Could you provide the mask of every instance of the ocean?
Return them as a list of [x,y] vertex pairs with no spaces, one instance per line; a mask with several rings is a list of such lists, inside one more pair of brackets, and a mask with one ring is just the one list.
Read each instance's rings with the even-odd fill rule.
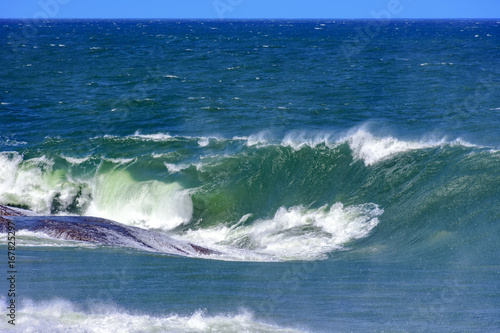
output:
[[[97,231],[78,216],[89,216],[112,220],[125,226],[127,242],[74,240],[69,231],[51,232],[51,228],[31,230],[25,225],[43,218],[34,217],[1,234],[1,332],[500,332],[500,20],[183,20],[67,20],[41,21],[1,20],[0,29],[0,204],[78,225],[88,237],[109,238],[112,231]],[[160,239],[207,248],[214,252],[169,252]]]

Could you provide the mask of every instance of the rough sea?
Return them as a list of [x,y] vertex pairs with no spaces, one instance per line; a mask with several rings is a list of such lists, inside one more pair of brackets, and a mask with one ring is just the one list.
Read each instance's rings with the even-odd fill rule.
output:
[[[28,210],[37,215],[62,217],[93,216],[148,230],[139,237],[157,234],[216,250],[216,254],[172,254],[158,246],[150,252],[134,241],[111,244],[71,240],[67,235],[17,229],[15,236],[15,296],[10,296],[8,233],[0,234],[0,332],[500,332],[500,20],[386,20],[252,21],[70,20],[43,21],[35,25],[18,20],[2,20],[0,26],[0,204]],[[15,300],[15,326],[8,315],[11,299]]]

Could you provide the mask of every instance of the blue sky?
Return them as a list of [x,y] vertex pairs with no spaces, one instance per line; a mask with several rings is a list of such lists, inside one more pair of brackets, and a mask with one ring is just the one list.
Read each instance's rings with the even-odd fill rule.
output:
[[20,18],[24,19],[43,18],[164,18],[168,19],[187,18],[207,18],[211,19],[222,18],[246,19],[253,18],[371,18],[382,15],[395,18],[500,18],[500,0],[343,0],[0,0],[0,18]]

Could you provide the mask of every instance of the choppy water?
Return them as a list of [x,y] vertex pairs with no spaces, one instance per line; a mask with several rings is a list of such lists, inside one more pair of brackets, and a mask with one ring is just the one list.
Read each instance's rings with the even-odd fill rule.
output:
[[209,259],[181,258],[143,252],[137,249],[102,246],[51,239],[42,234],[20,233],[18,251],[20,309],[18,331],[49,327],[55,331],[115,331],[325,331],[500,331],[500,246],[500,152],[500,60],[499,21],[402,21],[384,22],[363,39],[357,34],[375,21],[50,21],[27,34],[26,22],[1,21],[0,116],[0,204],[26,208],[45,215],[92,215],[159,232],[221,251]]

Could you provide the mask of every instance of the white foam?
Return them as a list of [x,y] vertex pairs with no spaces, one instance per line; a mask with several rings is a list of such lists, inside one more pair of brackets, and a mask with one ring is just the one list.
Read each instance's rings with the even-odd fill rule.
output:
[[137,160],[137,158],[104,158],[104,160],[111,162],[115,164],[117,164],[121,165],[130,163],[138,161]]
[[91,156],[89,155],[85,157],[81,158],[72,157],[61,155],[61,157],[65,159],[65,160],[73,165],[76,165],[81,164],[89,160]]
[[269,132],[260,132],[254,135],[247,137],[234,137],[233,140],[246,140],[248,146],[266,147],[272,145],[279,145],[292,148],[298,150],[308,147],[315,148],[319,145],[324,145],[330,148],[334,148],[344,143],[348,144],[353,154],[354,159],[364,161],[365,165],[372,165],[387,159],[401,153],[419,149],[423,149],[447,145],[453,146],[458,145],[469,147],[478,147],[459,138],[452,141],[448,141],[444,138],[438,139],[423,139],[416,141],[401,140],[391,136],[378,137],[369,132],[364,126],[352,130],[342,137],[328,132],[316,132],[312,133],[299,131],[294,131],[286,134],[280,143],[271,140]]
[[209,138],[205,137],[203,137],[199,139],[198,144],[201,147],[205,147],[209,145]]
[[[46,301],[34,301],[25,299],[19,302],[16,314],[16,332],[86,332],[90,333],[97,332],[225,332],[300,332],[299,330],[281,327],[257,320],[250,312],[243,309],[232,314],[207,315],[201,310],[195,311],[192,315],[182,316],[174,313],[163,316],[152,316],[145,314],[135,314],[121,309],[111,304],[96,303],[87,310],[67,300],[57,299]],[[13,327],[5,320],[0,321],[0,330],[9,331]],[[3,296],[0,303],[3,308],[7,308],[7,299]]]
[[358,130],[344,139],[349,145],[355,158],[364,160],[365,165],[372,165],[388,158],[396,154],[413,150],[431,147],[441,143],[430,143],[406,141],[402,141],[392,137],[381,137],[383,138],[376,137],[364,129],[358,129]]
[[58,200],[63,206],[69,206],[80,189],[79,184],[75,183],[63,170],[52,171],[53,161],[44,156],[23,161],[23,156],[16,153],[8,154],[0,153],[0,202],[16,204],[30,207],[33,211],[46,214],[50,213],[53,200],[57,194]]
[[151,157],[155,159],[160,158],[166,157],[170,155],[172,153],[151,153]]
[[324,144],[330,147],[337,145],[332,139],[332,135],[328,133],[316,133],[312,136],[308,135],[304,132],[291,132],[286,135],[282,141],[282,145],[291,147],[295,150],[299,150],[306,146],[313,148],[321,144]]
[[271,139],[270,137],[271,133],[268,131],[263,131],[256,134],[251,135],[247,138],[247,142],[246,145],[249,146],[262,146],[270,144]]
[[109,134],[104,134],[106,135],[101,136],[103,137],[99,136],[94,137],[91,139],[98,139],[102,138],[107,139],[112,139],[119,138],[118,136]]
[[180,164],[164,163],[164,164],[170,173],[175,173],[186,169],[190,167],[193,164]]
[[487,148],[485,147],[476,145],[464,140],[460,138],[458,138],[450,142],[449,143],[450,146],[459,146],[471,148],[473,147],[478,148]]
[[15,182],[15,175],[19,165],[22,161],[23,157],[17,153],[1,153],[0,156],[0,197],[9,190],[13,189]]
[[250,216],[246,215],[233,227],[221,225],[206,229],[189,230],[180,237],[220,251],[225,254],[220,259],[250,261],[315,260],[324,258],[332,251],[343,249],[348,242],[360,238],[366,237],[379,221],[377,217],[383,213],[383,209],[372,203],[345,207],[339,202],[330,207],[326,205],[317,209],[308,209],[302,206],[295,206],[287,209],[283,207],[278,210],[272,219],[257,220],[248,225],[244,225]]
[[246,141],[250,138],[246,136],[235,136],[231,139],[237,141]]
[[440,63],[421,63],[420,66],[438,65],[450,65],[450,66],[454,65],[454,63],[450,63],[442,62]]
[[129,137],[134,138],[155,141],[167,141],[171,139],[173,137],[167,133],[146,134],[141,134],[138,132],[137,132],[133,135]]
[[169,230],[188,222],[191,218],[193,206],[189,193],[176,183],[165,183],[154,180],[138,182],[127,172],[122,170],[116,170],[100,175],[93,186],[93,200],[85,214],[118,221],[125,224],[158,229]]

